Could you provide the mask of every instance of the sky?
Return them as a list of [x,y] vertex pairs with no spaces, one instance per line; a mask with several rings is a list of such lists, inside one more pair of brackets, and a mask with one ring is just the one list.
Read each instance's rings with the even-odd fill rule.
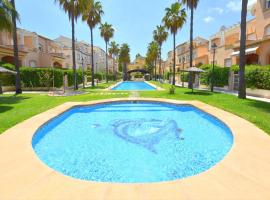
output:
[[[120,44],[124,43],[128,43],[131,49],[131,56],[133,60],[138,53],[144,56],[146,53],[148,44],[153,40],[153,31],[157,25],[160,25],[165,14],[165,8],[170,6],[176,0],[100,0],[103,6],[104,14],[102,17],[102,23],[107,22],[115,27],[115,34],[113,40]],[[59,5],[53,0],[16,0],[16,6],[20,16],[20,21],[18,27],[32,31],[51,39],[55,39],[61,35],[66,36],[71,38],[71,24],[66,13],[60,9]],[[240,22],[241,4],[241,0],[200,0],[198,8],[195,12],[194,21],[194,37],[199,36],[206,38],[216,33],[223,25],[228,27]],[[76,36],[77,40],[83,40],[90,43],[90,32],[87,24],[79,19],[76,25]],[[176,38],[176,43],[179,44],[189,40],[189,18],[181,30],[179,30]],[[163,45],[162,54],[163,59],[166,59],[168,51],[173,50],[173,42],[171,34]],[[94,45],[105,49],[105,42],[100,36],[99,28],[97,27],[94,32]],[[253,3],[257,0],[249,0],[249,4]],[[189,17],[190,11],[186,10]],[[249,20],[253,16],[248,16]]]

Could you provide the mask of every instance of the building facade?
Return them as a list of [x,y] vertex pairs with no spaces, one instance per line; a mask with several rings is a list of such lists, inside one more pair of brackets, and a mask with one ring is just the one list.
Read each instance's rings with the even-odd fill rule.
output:
[[[229,67],[239,64],[240,36],[240,25],[239,23],[229,27],[221,27],[221,29],[207,40],[199,37],[193,40],[194,48],[192,66],[198,66],[202,64],[212,64],[213,62],[217,65],[223,67]],[[270,0],[258,0],[255,4],[250,7],[250,12],[255,17],[247,22],[246,59],[247,64],[270,65]],[[185,42],[185,43],[178,45],[176,49],[176,68],[184,68],[189,67],[189,42]],[[172,66],[173,60],[173,52],[169,51],[166,66],[167,71]],[[211,46],[216,45],[215,52],[215,60],[213,60],[214,56],[214,50]]]
[[[73,65],[72,58],[72,39],[62,36],[61,36],[54,40],[45,37],[37,34],[37,33],[18,28],[17,31],[19,58],[20,66],[37,67],[51,67],[67,69],[72,69]],[[91,69],[91,45],[86,42],[82,41],[76,42],[76,49],[75,53],[76,57],[76,65],[77,69]],[[13,41],[12,34],[5,32],[0,32],[0,60],[1,62],[14,64],[13,45]],[[94,46],[94,64],[95,72],[106,72],[106,54],[104,50],[98,47]],[[115,63],[111,56],[108,55],[108,67],[110,72],[113,72],[114,68],[117,70],[117,67],[114,66]]]
[[[18,42],[19,56],[20,66],[41,67],[49,67],[54,66],[62,69],[65,64],[65,57],[63,53],[63,49],[62,45],[52,40],[45,37],[41,36],[34,32],[32,32],[22,29],[18,29],[17,32]],[[5,32],[0,32],[0,58],[2,62],[10,63],[14,64],[13,57],[13,43],[12,34]]]

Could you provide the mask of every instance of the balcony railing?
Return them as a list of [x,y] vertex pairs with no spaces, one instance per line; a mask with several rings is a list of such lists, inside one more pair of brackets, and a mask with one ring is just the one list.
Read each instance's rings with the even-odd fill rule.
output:
[[[26,46],[24,45],[18,45],[18,50],[21,51],[27,51],[28,50]],[[0,45],[8,48],[13,49],[13,45],[0,44]]]
[[63,53],[50,53],[52,56],[64,58],[65,57]]

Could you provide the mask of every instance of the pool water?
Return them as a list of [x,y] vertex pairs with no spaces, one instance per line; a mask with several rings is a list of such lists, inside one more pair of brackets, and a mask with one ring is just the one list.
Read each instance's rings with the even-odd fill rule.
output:
[[126,90],[124,91],[135,90],[139,91],[142,90],[155,90],[157,89],[153,87],[145,82],[131,81],[124,81],[126,82],[122,82],[115,87],[111,89],[114,90]]
[[71,109],[50,121],[39,129],[34,136],[32,142],[33,148],[39,158],[50,167],[63,174],[79,179],[101,182],[126,183],[149,183],[175,180],[195,175],[205,171],[212,167],[222,160],[232,147],[233,143],[233,137],[230,130],[224,123],[204,112],[190,105],[175,105],[163,103],[140,102],[134,103],[127,102],[122,104],[121,102],[83,107],[76,107]]

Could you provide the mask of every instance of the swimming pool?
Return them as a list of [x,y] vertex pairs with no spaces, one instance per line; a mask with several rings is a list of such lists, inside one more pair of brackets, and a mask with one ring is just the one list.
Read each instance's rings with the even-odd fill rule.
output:
[[143,90],[155,90],[157,89],[145,82],[133,81],[132,81],[124,81],[126,82],[122,82],[115,87],[111,89],[114,90],[127,90],[125,91],[132,90],[138,90],[136,91]]
[[198,174],[207,170],[223,159],[233,145],[233,137],[229,128],[223,123],[214,117],[190,105],[176,105],[164,103],[144,102],[118,102],[82,107],[75,107],[55,118],[43,126],[37,131],[32,140],[32,145],[35,152],[40,159],[50,167],[63,174],[79,179],[91,181],[121,183],[147,183],[169,181],[184,178]]

